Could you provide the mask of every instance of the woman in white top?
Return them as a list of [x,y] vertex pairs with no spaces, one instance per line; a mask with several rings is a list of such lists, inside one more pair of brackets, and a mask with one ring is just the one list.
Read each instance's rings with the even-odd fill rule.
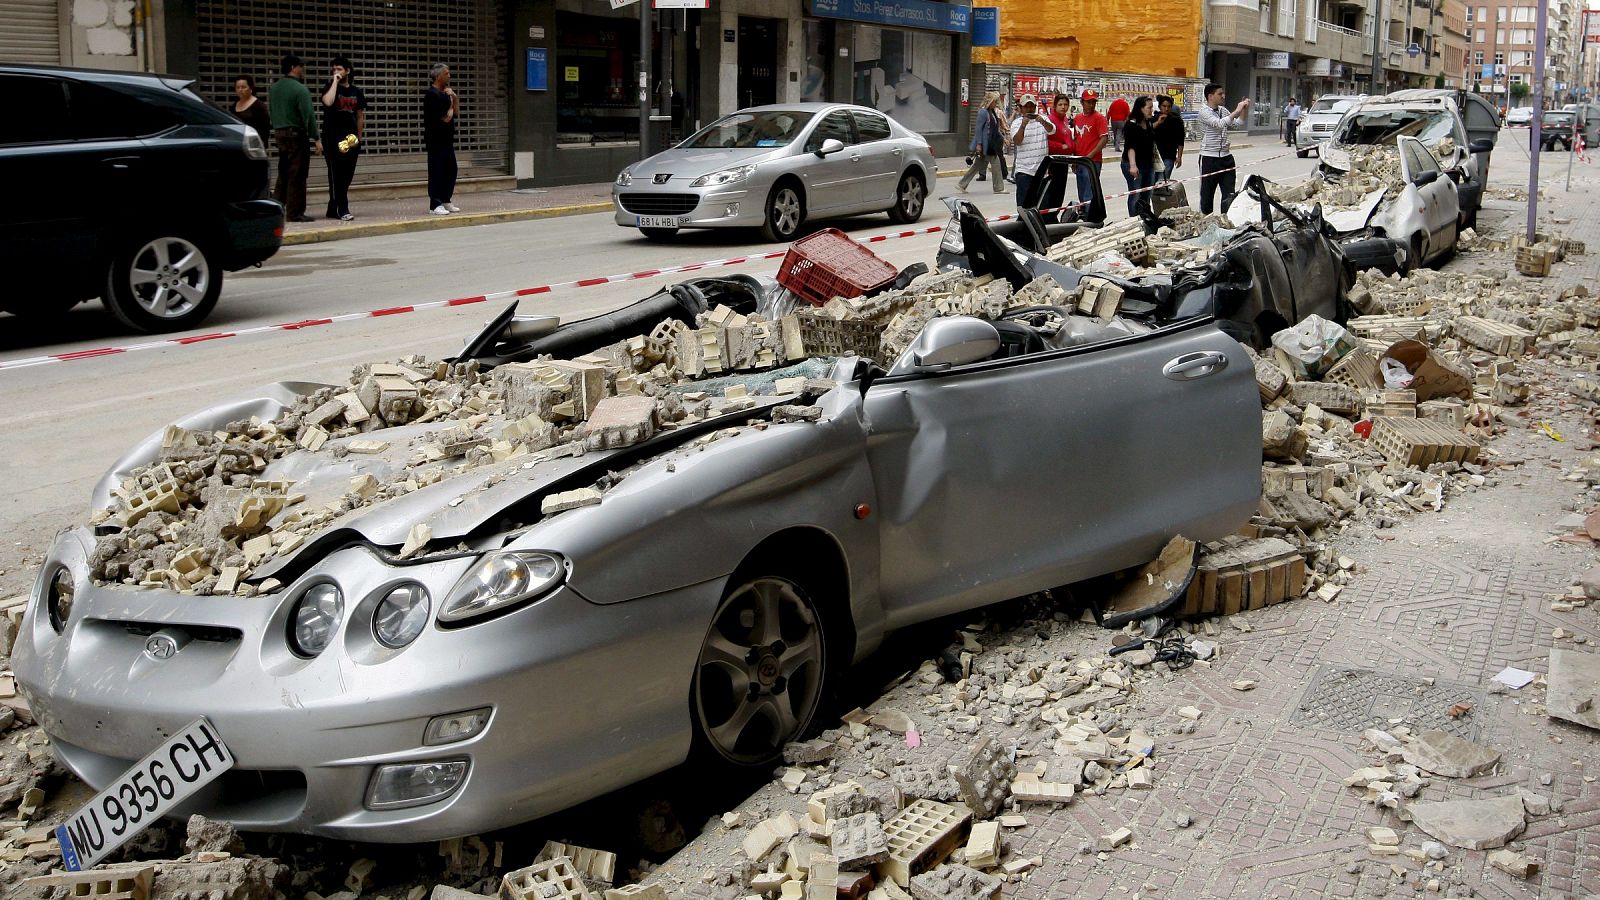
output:
[[1037,114],[1037,104],[1033,95],[1024,95],[1020,104],[1021,112],[1012,135],[1013,142],[1017,148],[1015,166],[1016,198],[1020,209],[1028,202],[1030,189],[1040,165],[1048,154],[1047,137],[1055,132],[1055,127],[1048,117],[1042,117]]

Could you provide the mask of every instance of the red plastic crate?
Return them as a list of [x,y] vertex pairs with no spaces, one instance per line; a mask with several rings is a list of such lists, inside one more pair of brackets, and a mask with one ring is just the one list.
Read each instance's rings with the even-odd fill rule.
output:
[[854,298],[891,282],[899,275],[894,265],[882,259],[838,229],[829,228],[794,242],[785,256],[777,276],[778,282],[798,297],[817,306],[822,306],[835,297]]

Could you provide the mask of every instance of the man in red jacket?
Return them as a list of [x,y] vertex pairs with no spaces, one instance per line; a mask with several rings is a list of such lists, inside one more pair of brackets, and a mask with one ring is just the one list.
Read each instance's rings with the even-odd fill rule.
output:
[[1122,149],[1122,130],[1124,124],[1131,114],[1130,104],[1123,98],[1119,96],[1109,105],[1108,115],[1112,137],[1116,149],[1119,153]]

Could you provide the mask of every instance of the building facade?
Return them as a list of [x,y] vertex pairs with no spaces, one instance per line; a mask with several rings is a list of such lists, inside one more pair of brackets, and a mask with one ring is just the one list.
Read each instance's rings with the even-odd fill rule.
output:
[[[1532,106],[1536,69],[1538,3],[1533,0],[1505,0],[1486,2],[1467,0],[1470,37],[1465,82],[1478,92],[1495,96],[1502,107]],[[1546,37],[1544,45],[1544,103],[1555,108],[1576,98],[1582,74],[1579,70],[1582,17],[1582,5],[1572,0],[1546,0]]]
[[1278,131],[1284,105],[1291,96],[1303,106],[1324,94],[1350,94],[1362,92],[1370,81],[1373,20],[1366,4],[1349,0],[1207,0],[1204,34],[1207,78],[1224,86],[1230,104],[1246,96],[1253,100],[1248,126],[1251,131]]

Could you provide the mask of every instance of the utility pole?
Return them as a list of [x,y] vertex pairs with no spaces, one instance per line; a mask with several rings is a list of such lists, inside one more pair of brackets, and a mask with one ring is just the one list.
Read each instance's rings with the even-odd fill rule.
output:
[[639,111],[639,144],[641,161],[649,156],[651,49],[651,12],[654,0],[637,0],[640,10],[640,42],[638,83]]
[[1382,65],[1384,43],[1387,24],[1383,11],[1383,0],[1373,0],[1374,7],[1373,18],[1373,31],[1372,62],[1370,76],[1370,93],[1376,95],[1380,93],[1379,87],[1381,83]]
[[1528,193],[1526,240],[1530,245],[1535,241],[1540,161],[1542,153],[1541,129],[1544,93],[1544,78],[1547,32],[1547,0],[1537,0],[1533,98],[1533,118],[1531,128],[1532,147]]

